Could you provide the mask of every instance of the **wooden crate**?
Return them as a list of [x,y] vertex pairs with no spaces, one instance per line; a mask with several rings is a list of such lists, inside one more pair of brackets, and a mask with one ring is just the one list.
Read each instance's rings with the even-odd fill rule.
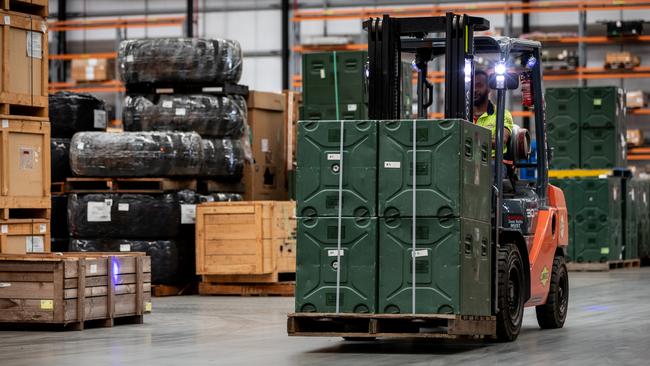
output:
[[150,258],[141,253],[51,253],[53,254],[0,255],[0,325],[31,324],[54,324],[64,326],[71,325],[76,329],[83,329],[85,322],[101,320],[103,326],[112,326],[115,318],[128,318],[135,323],[142,323],[144,313],[151,311],[151,270]]
[[0,209],[51,209],[50,184],[50,125],[46,118],[34,117],[23,117],[0,115],[0,138],[2,142],[0,150]]
[[197,274],[202,275],[204,282],[230,283],[237,282],[278,282],[278,273],[288,273],[295,272],[295,201],[252,201],[250,202],[220,202],[197,205],[196,222],[196,260]]
[[0,11],[4,21],[0,27],[0,38],[2,42],[2,50],[0,60],[2,67],[2,77],[0,81],[0,114],[25,115],[47,117],[48,97],[48,37],[46,20],[37,16],[5,11]]
[[29,14],[36,15],[40,17],[48,17],[48,0],[1,0],[2,9],[7,10]]
[[0,221],[0,253],[5,254],[47,253],[51,251],[50,223],[49,219],[17,219],[13,220]]

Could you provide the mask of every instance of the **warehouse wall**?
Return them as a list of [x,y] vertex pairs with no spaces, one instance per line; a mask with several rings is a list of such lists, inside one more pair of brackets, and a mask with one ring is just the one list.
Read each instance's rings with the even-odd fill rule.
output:
[[[244,52],[250,55],[245,58],[242,82],[257,90],[278,91],[282,89],[280,52],[281,46],[281,13],[278,9],[280,0],[199,0],[199,8],[241,7],[253,4],[261,10],[249,11],[213,12],[199,15],[198,35],[202,37],[219,37],[236,39],[241,42]],[[146,7],[151,12],[177,10],[182,11],[176,14],[181,16],[185,1],[181,0],[138,0],[122,1],[68,0],[68,12],[73,13],[85,13],[140,12],[144,14]],[[363,41],[362,36],[361,21],[356,20],[300,22],[300,34],[303,42],[317,36],[323,36],[325,31],[331,36],[352,36],[353,41]],[[108,51],[114,48],[115,30],[101,30],[77,31],[67,33],[71,52],[93,52]],[[541,26],[544,30],[568,29],[577,32],[578,13],[540,13],[531,15],[531,28],[536,29]],[[600,11],[588,13],[588,22],[592,29],[598,20],[611,19],[650,19],[650,11]],[[127,29],[127,37],[175,37],[184,34],[181,26],[144,29]],[[588,46],[588,66],[601,66],[606,51],[616,47]],[[493,28],[503,28],[505,15],[490,14],[485,16],[490,20]],[[621,82],[621,86],[631,89],[641,88],[645,79],[629,79]],[[642,63],[650,65],[650,51],[647,47],[636,46],[633,51],[641,53]],[[516,14],[513,18],[515,30],[521,27],[521,16]],[[613,80],[590,81],[590,85],[611,84]],[[57,8],[57,0],[50,0],[50,9],[54,12]],[[377,1],[383,5],[391,1]],[[404,6],[404,1],[395,1]],[[316,0],[309,0],[313,4]]]

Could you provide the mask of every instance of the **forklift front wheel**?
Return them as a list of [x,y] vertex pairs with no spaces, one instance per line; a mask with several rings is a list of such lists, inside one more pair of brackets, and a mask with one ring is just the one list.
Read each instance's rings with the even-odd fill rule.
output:
[[556,256],[554,259],[549,292],[546,304],[542,305],[536,306],[536,313],[539,326],[543,329],[553,329],[562,328],[566,319],[568,307],[569,288],[568,273],[564,256]]
[[524,309],[525,277],[523,260],[519,251],[516,245],[512,243],[505,243],[500,246],[498,253],[498,301],[499,311],[497,314],[497,340],[506,342],[513,341],[518,337],[522,324]]

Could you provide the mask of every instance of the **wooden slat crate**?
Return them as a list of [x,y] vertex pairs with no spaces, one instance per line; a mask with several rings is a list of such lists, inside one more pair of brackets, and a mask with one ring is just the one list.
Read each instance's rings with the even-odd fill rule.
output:
[[85,323],[91,321],[100,321],[102,326],[112,326],[115,318],[124,318],[132,323],[142,323],[144,314],[151,311],[151,267],[150,258],[141,253],[122,254],[118,253],[51,253],[53,254],[0,255],[0,327],[19,324],[47,324],[73,327],[75,329],[83,329]]
[[0,221],[0,253],[5,254],[18,254],[50,252],[51,248],[50,223],[49,219],[15,219],[17,220]]
[[[50,184],[50,124],[46,118],[32,117],[23,117],[0,115],[0,209],[51,209]],[[7,220],[10,217],[2,217]]]
[[0,11],[3,21],[0,25],[0,38],[2,42],[2,49],[0,62],[2,66],[2,74],[0,85],[0,114],[25,115],[48,117],[48,37],[46,21],[41,17],[7,11]]
[[278,273],[295,273],[295,201],[251,201],[249,202],[220,202],[197,205],[196,222],[196,260],[197,274],[202,275],[204,282],[218,282],[222,283],[245,282],[251,283],[278,282]]
[[2,9],[18,12],[36,15],[42,17],[48,17],[48,0],[1,0]]

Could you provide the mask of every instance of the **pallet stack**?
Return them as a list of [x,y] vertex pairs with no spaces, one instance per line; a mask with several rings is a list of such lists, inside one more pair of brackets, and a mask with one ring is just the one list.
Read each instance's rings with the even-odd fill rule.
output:
[[245,98],[248,88],[237,83],[241,74],[241,50],[236,42],[223,40],[185,39],[150,39],[123,41],[118,52],[119,70],[127,90],[123,113],[124,132],[79,132],[71,139],[70,162],[75,178],[66,179],[65,191],[69,193],[68,214],[72,251],[145,251],[151,256],[154,295],[159,285],[176,285],[171,291],[166,287],[163,292],[179,292],[194,280],[194,225],[196,204],[200,202],[241,200],[243,168],[248,142],[244,135],[247,130]]
[[50,125],[48,119],[48,37],[46,20],[47,12],[47,1],[34,1],[3,1],[1,13],[3,21],[1,26],[2,74],[0,82],[0,132],[3,141],[0,153],[2,170],[0,174],[0,253],[50,252]]

